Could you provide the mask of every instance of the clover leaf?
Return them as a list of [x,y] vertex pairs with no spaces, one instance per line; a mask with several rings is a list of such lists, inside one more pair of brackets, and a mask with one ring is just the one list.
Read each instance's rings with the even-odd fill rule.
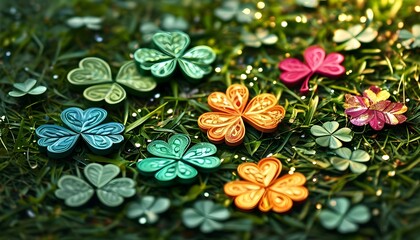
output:
[[137,163],[137,167],[141,173],[146,175],[155,173],[154,176],[159,181],[168,183],[176,178],[181,182],[191,182],[196,177],[198,173],[197,169],[205,171],[217,168],[221,163],[220,158],[211,155],[215,154],[217,150],[216,146],[210,143],[198,143],[187,150],[191,140],[186,134],[176,134],[169,138],[168,143],[161,140],[156,140],[150,143],[147,147],[148,152],[156,156],[144,159]]
[[243,41],[246,46],[258,48],[259,47],[263,44],[266,45],[270,45],[274,44],[278,41],[278,37],[274,34],[270,34],[268,30],[266,29],[258,28],[255,34],[244,31],[241,36],[242,41]]
[[127,218],[139,218],[139,223],[142,224],[148,223],[151,224],[156,223],[159,218],[158,214],[164,212],[169,208],[170,204],[170,200],[166,198],[156,198],[152,196],[143,196],[139,202],[133,202],[129,204],[127,212]]
[[35,85],[37,81],[34,79],[27,79],[25,82],[21,83],[14,83],[13,86],[15,89],[9,92],[8,95],[14,97],[21,97],[27,95],[25,94],[34,95],[39,95],[45,92],[48,89],[44,86],[39,86],[35,87]]
[[369,210],[366,206],[362,205],[357,205],[350,209],[350,201],[346,198],[337,198],[331,199],[328,203],[329,209],[325,209],[321,210],[319,217],[322,225],[328,229],[337,229],[341,233],[346,233],[355,232],[359,229],[357,224],[360,224],[368,222],[370,218],[370,214]]
[[133,60],[124,64],[120,69],[116,77],[115,82],[112,78],[110,67],[105,61],[99,58],[89,57],[81,60],[79,64],[79,68],[70,71],[67,76],[68,81],[75,86],[86,87],[83,94],[88,101],[99,102],[104,101],[109,104],[118,104],[126,98],[126,90],[136,95],[140,96],[146,92],[152,91],[157,85],[153,78],[140,75]]
[[142,38],[143,42],[147,43],[151,41],[155,33],[162,32],[165,30],[168,31],[187,31],[189,27],[188,23],[185,19],[181,17],[177,17],[171,14],[165,14],[162,18],[159,25],[153,22],[146,22],[142,23],[140,27],[140,31],[142,34]]
[[101,28],[101,24],[103,20],[102,18],[98,17],[91,16],[87,16],[83,17],[76,16],[71,18],[70,18],[66,21],[67,25],[71,27],[72,28],[79,28],[85,26],[86,26],[86,28],[94,30],[98,30]]
[[211,232],[215,230],[219,230],[223,228],[223,224],[219,222],[225,220],[230,217],[229,211],[220,204],[216,204],[209,200],[202,200],[194,203],[193,208],[189,208],[185,209],[182,213],[182,220],[185,225],[189,228],[194,228],[200,226],[200,230],[205,233]]
[[114,145],[122,142],[124,138],[121,134],[124,129],[124,125],[114,122],[99,124],[107,117],[107,111],[101,108],[90,108],[84,111],[80,108],[72,107],[64,110],[60,115],[64,124],[67,125],[70,129],[55,125],[48,124],[42,125],[36,129],[36,133],[39,138],[38,143],[42,150],[46,150],[48,152],[48,156],[55,158],[65,157],[71,154],[79,138],[83,138],[93,153],[100,155],[104,155],[110,153],[113,149]]
[[338,29],[334,32],[333,41],[339,43],[343,43],[345,51],[346,50],[352,50],[360,48],[362,42],[363,43],[367,43],[371,42],[377,37],[378,33],[378,31],[370,27],[368,27],[364,28],[362,25],[358,24],[356,25],[351,27],[347,30],[342,29]]
[[342,145],[341,141],[345,142],[349,142],[352,140],[351,129],[350,129],[346,127],[339,129],[338,130],[339,124],[339,123],[335,121],[329,121],[331,122],[326,122],[321,126],[323,127],[316,125],[312,126],[310,130],[313,136],[319,137],[315,139],[315,140],[317,144],[324,147],[328,147],[332,149],[336,149],[341,147]]
[[175,70],[178,65],[183,73],[190,78],[196,80],[203,78],[204,75],[210,73],[212,70],[211,63],[215,60],[216,56],[215,52],[208,46],[197,46],[185,52],[190,42],[190,39],[188,35],[182,32],[160,32],[153,35],[153,42],[159,50],[146,48],[140,48],[134,53],[134,57],[142,69],[151,71],[152,75],[159,78],[165,78],[171,75]]
[[350,168],[353,173],[357,173],[359,174],[364,172],[368,169],[366,165],[361,163],[362,162],[366,162],[370,160],[370,156],[369,155],[366,151],[362,150],[356,150],[352,152],[350,149],[344,147],[336,150],[336,154],[340,157],[332,157],[330,160],[333,166],[337,169],[341,171],[342,171],[346,170],[350,165]]
[[412,32],[408,32],[410,31],[404,29],[399,32],[399,39],[402,40],[402,44],[405,48],[410,49],[420,47],[420,24],[416,24],[412,26]]
[[[228,1],[223,1],[223,3],[221,7],[215,9],[214,14],[219,18],[224,21],[228,21],[236,17],[236,20],[241,23],[248,23],[252,21],[254,17],[253,11],[254,11],[253,7],[246,4],[242,4],[237,0],[226,0]],[[248,11],[250,12],[243,11],[246,9],[250,10]]]
[[91,163],[86,166],[84,170],[84,174],[89,183],[81,178],[70,175],[66,175],[61,177],[58,182],[58,188],[55,192],[56,197],[65,200],[65,204],[72,207],[77,207],[84,204],[94,195],[95,189],[99,200],[106,206],[113,207],[120,205],[125,200],[123,199],[135,195],[135,182],[129,178],[115,178],[120,172],[120,168],[112,164],[108,164],[104,166],[96,163]]

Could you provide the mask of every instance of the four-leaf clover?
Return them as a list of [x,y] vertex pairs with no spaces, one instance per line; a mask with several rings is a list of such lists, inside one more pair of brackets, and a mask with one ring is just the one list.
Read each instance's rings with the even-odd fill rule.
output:
[[356,150],[352,152],[350,149],[344,147],[336,150],[336,154],[340,157],[332,157],[330,160],[333,166],[337,169],[341,171],[342,171],[346,170],[350,165],[350,168],[353,173],[357,173],[359,174],[364,172],[367,170],[367,166],[360,162],[366,162],[370,160],[370,156],[369,155],[366,151],[362,150]]
[[127,212],[127,218],[139,218],[139,223],[144,224],[148,223],[151,224],[156,223],[159,218],[158,214],[164,212],[169,208],[170,204],[170,200],[166,198],[156,198],[152,196],[143,196],[139,202],[133,202],[129,204]]
[[187,227],[192,228],[199,226],[201,231],[205,233],[211,232],[215,230],[219,230],[223,229],[223,224],[219,222],[225,220],[230,217],[229,211],[220,204],[216,204],[209,200],[202,200],[194,203],[193,208],[189,208],[185,209],[182,213],[182,218],[183,222]]
[[76,86],[83,86],[81,87],[91,86],[84,90],[83,96],[90,101],[97,102],[104,101],[109,104],[118,104],[126,98],[126,91],[123,87],[134,94],[139,95],[146,92],[152,91],[157,85],[153,78],[140,75],[133,60],[126,63],[120,68],[115,81],[113,81],[110,67],[105,61],[99,58],[89,57],[81,60],[79,64],[79,68],[73,70],[68,73],[67,78],[70,83]]
[[9,92],[9,96],[16,97],[21,97],[27,95],[25,94],[34,95],[39,95],[45,92],[47,88],[44,86],[39,86],[35,87],[35,85],[37,81],[34,79],[28,79],[25,82],[21,83],[14,83],[13,86],[15,89]]
[[328,203],[329,209],[325,209],[321,210],[319,217],[322,225],[328,229],[337,229],[341,233],[346,233],[355,232],[359,229],[357,224],[360,224],[368,222],[370,218],[370,214],[369,210],[366,206],[362,205],[358,205],[350,209],[350,201],[346,198],[337,198],[331,199]]
[[55,125],[48,124],[42,125],[36,129],[36,133],[39,138],[38,144],[42,149],[46,149],[48,153],[48,156],[57,158],[61,157],[65,157],[71,154],[79,138],[82,137],[88,145],[92,152],[101,155],[107,154],[111,152],[114,145],[122,142],[124,138],[121,134],[124,129],[124,125],[114,122],[99,124],[107,117],[107,111],[101,108],[90,108],[84,111],[80,108],[72,107],[64,110],[61,114],[61,118],[64,124],[67,125],[70,129]]
[[198,173],[197,169],[210,170],[217,168],[221,163],[220,158],[211,155],[215,154],[217,150],[216,146],[210,143],[198,143],[187,150],[191,140],[186,134],[176,134],[169,138],[168,143],[161,140],[156,140],[150,143],[147,147],[148,152],[158,157],[152,157],[141,160],[137,163],[137,167],[141,173],[146,174],[154,173],[155,178],[159,181],[168,183],[176,178],[181,182],[190,182],[196,177]]
[[95,191],[100,201],[106,206],[113,207],[120,205],[125,200],[123,199],[135,195],[135,182],[129,178],[115,178],[120,172],[120,168],[112,164],[108,164],[104,166],[96,163],[89,163],[84,170],[84,174],[89,183],[78,177],[70,175],[66,175],[61,177],[58,182],[58,188],[55,192],[56,197],[65,200],[65,204],[72,207],[77,207],[84,204],[93,196]]
[[198,125],[203,131],[207,131],[207,136],[211,142],[218,143],[225,141],[227,145],[234,146],[241,144],[245,135],[245,121],[258,130],[262,132],[274,132],[285,115],[285,109],[279,105],[276,97],[272,94],[264,93],[258,95],[248,102],[249,94],[247,87],[239,84],[233,84],[226,90],[226,94],[221,92],[214,92],[208,96],[208,103],[210,107],[214,112],[208,112],[201,115],[198,120]]
[[213,70],[210,64],[217,58],[215,53],[209,46],[197,46],[187,51],[186,50],[190,42],[190,39],[188,35],[182,32],[160,32],[153,35],[153,42],[159,50],[146,48],[140,48],[134,53],[134,57],[142,69],[146,70],[150,70],[154,77],[165,78],[171,75],[175,70],[178,64],[185,75],[192,79],[197,80],[203,78],[204,75],[209,73]]
[[317,144],[324,147],[328,147],[332,149],[336,149],[341,147],[342,145],[341,141],[345,142],[349,142],[352,140],[351,129],[350,129],[346,127],[339,129],[338,130],[339,124],[339,123],[335,121],[329,121],[331,122],[326,122],[321,126],[323,127],[316,125],[312,126],[310,130],[312,134],[313,135],[317,137],[315,140]]

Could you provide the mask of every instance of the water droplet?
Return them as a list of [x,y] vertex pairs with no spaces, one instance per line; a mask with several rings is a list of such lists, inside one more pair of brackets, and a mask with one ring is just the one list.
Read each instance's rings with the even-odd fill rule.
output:
[[287,27],[288,23],[286,21],[282,21],[281,24],[282,27]]
[[266,156],[269,157],[273,156],[273,153],[270,153]]
[[29,71],[29,68],[27,67],[24,68],[25,71]]
[[378,216],[380,214],[380,210],[376,208],[375,207],[372,211],[372,215],[374,216]]
[[205,192],[203,193],[204,197],[207,197],[205,198],[209,197],[210,194],[208,192]]
[[241,160],[244,161],[246,160],[246,157],[241,157]]
[[53,75],[53,79],[58,79],[59,76],[57,75]]
[[384,159],[385,161],[390,159],[389,155],[383,155],[382,157],[383,161]]
[[251,81],[249,84],[250,87],[253,87],[254,85],[253,81],[252,83]]
[[259,69],[258,67],[258,72],[263,72],[263,68],[261,66]]
[[216,73],[220,73],[221,72],[221,68],[220,67],[216,67],[215,70]]
[[154,96],[154,98],[158,99],[159,97],[160,99],[161,94],[160,93],[156,93]]
[[173,109],[168,109],[167,112],[167,114],[172,114],[173,113]]
[[395,176],[396,172],[394,169],[393,171],[389,171],[388,174],[388,176],[392,177]]
[[17,13],[17,9],[13,7],[12,6],[9,10],[9,13],[13,15]]
[[241,79],[245,80],[247,77],[247,75],[245,74],[241,74],[240,77]]
[[303,134],[299,137],[304,138],[305,138],[305,134]]
[[146,217],[143,217],[139,218],[139,223],[142,224],[146,224],[147,222],[147,221]]
[[27,210],[26,212],[29,217],[32,218],[36,217],[35,213],[31,210]]
[[135,147],[137,148],[141,147],[141,144],[139,143],[135,143]]
[[6,51],[5,56],[7,57],[11,56],[11,52],[10,51]]
[[137,109],[137,112],[141,113],[139,112],[143,111],[141,109]]
[[314,183],[317,182],[317,178],[313,178],[312,180]]
[[137,117],[137,113],[133,112],[132,115],[132,117]]
[[234,155],[234,157],[236,160],[239,156],[238,155]]
[[378,189],[376,192],[376,196],[378,196],[378,197],[382,195],[382,189]]
[[301,96],[302,101],[303,100],[306,99],[306,96]]
[[96,34],[95,37],[94,36],[96,42],[102,42],[103,41],[103,37],[99,36],[101,35]]
[[315,208],[319,210],[322,209],[322,204],[321,203],[317,203],[315,207],[317,207]]

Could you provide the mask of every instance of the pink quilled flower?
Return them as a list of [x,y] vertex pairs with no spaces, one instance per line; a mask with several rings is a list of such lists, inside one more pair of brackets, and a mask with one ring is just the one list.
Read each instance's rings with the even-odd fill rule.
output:
[[363,92],[363,96],[356,96],[348,94],[345,95],[346,100],[344,104],[345,112],[350,118],[351,123],[357,126],[362,126],[369,123],[372,128],[376,130],[381,130],[384,126],[386,124],[394,125],[402,123],[406,121],[406,117],[402,114],[406,112],[408,108],[402,103],[394,103],[389,100],[387,100],[390,96],[389,92],[381,89],[375,86],[373,86]]
[[308,83],[312,75],[316,73],[329,77],[336,77],[341,75],[345,72],[345,68],[339,64],[344,60],[344,56],[338,53],[331,53],[326,56],[324,49],[320,47],[316,46],[311,46],[305,50],[304,55],[305,64],[298,59],[294,58],[289,58],[284,60],[279,63],[279,68],[282,72],[279,78],[287,85],[294,85],[300,83],[304,78],[300,91],[303,94],[307,93],[309,89]]

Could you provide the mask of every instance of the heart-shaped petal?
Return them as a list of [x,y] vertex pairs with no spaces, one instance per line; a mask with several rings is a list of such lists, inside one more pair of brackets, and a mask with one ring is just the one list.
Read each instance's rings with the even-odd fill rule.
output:
[[90,108],[84,111],[81,109],[76,107],[72,107],[64,110],[61,114],[61,118],[64,123],[73,130],[80,133],[96,126],[102,122],[107,116],[107,111],[101,108]]
[[112,78],[111,71],[109,66],[106,62],[99,58],[91,57],[82,59],[79,63],[79,68],[73,70],[68,73],[67,78],[70,83],[74,85],[90,85],[109,82],[112,82]]
[[124,199],[125,198],[133,196],[136,192],[134,188],[135,183],[132,179],[128,178],[118,178],[112,180],[104,186],[96,190],[99,200],[104,204],[108,206],[113,207],[117,206],[123,203]]
[[189,145],[190,143],[190,139],[187,135],[181,134],[175,134],[169,139],[167,144],[165,141],[160,140],[156,140],[149,144],[147,147],[148,152],[156,156],[162,157],[166,158],[181,159],[185,151]]
[[265,187],[269,186],[272,182],[272,181],[278,177],[281,171],[281,163],[277,159],[273,158],[265,158],[258,161],[258,165],[254,163],[243,163],[238,166],[238,173],[242,178],[259,185]]
[[83,94],[85,98],[89,100],[89,101],[96,102],[104,101],[109,104],[117,104],[123,101],[126,97],[126,91],[117,83],[104,83],[106,84],[102,84],[91,86],[86,89],[85,90]]
[[46,124],[41,126],[36,129],[36,133],[39,138],[38,145],[42,148],[47,150],[50,157],[57,158],[66,157],[71,153],[74,148],[79,137],[79,134],[67,129],[60,126]]
[[173,57],[177,58],[183,55],[184,51],[189,44],[190,43],[190,39],[188,35],[182,32],[164,32],[160,33],[156,33],[153,37],[153,41],[156,46],[161,50],[167,54]]
[[134,91],[138,94],[145,92],[148,92],[153,90],[157,85],[156,81],[151,77],[148,77],[140,75],[137,69],[134,61],[130,61],[123,65],[120,69],[116,78],[116,82],[125,86]]
[[67,175],[60,178],[58,182],[58,188],[55,192],[55,196],[61,199],[65,199],[65,204],[72,207],[77,207],[82,205],[85,203],[93,196],[94,192],[93,188],[89,184],[83,180],[74,176]]
[[110,164],[103,166],[99,164],[95,163],[90,163],[92,164],[87,165],[84,170],[84,173],[86,177],[92,184],[98,188],[100,188],[104,186],[108,183],[120,173],[120,169],[116,165]]

